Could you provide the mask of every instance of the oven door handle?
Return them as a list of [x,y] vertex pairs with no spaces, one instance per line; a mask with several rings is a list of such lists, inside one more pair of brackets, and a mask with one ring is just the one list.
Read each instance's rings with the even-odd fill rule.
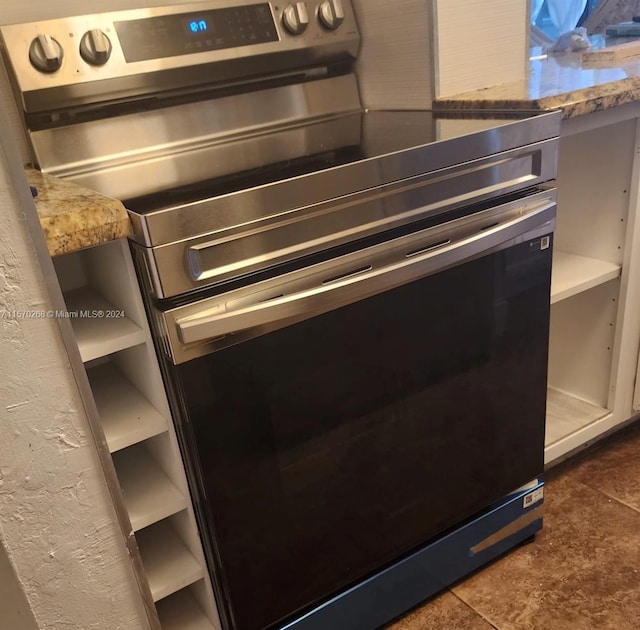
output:
[[179,337],[184,344],[204,342],[230,334],[295,318],[314,316],[360,300],[460,264],[496,249],[505,243],[552,222],[555,217],[555,201],[546,200],[526,208],[525,214],[452,242],[446,241],[441,245],[410,256],[406,254],[400,261],[378,268],[367,267],[312,288],[233,310],[227,310],[224,303],[208,308],[203,307],[202,312],[175,319]]

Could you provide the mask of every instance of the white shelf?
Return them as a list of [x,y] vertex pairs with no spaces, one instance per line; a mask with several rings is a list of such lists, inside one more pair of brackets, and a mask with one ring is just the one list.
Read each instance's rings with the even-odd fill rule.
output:
[[187,501],[142,446],[134,446],[114,455],[114,462],[133,530],[137,531],[187,508]]
[[136,537],[142,558],[153,599],[156,602],[186,587],[204,577],[203,567],[199,564],[179,538],[169,522],[165,520],[137,533]]
[[146,333],[127,317],[109,317],[96,315],[96,313],[113,314],[119,310],[97,293],[88,287],[68,292],[65,296],[68,312],[81,314],[85,310],[90,316],[74,317],[70,318],[81,357],[84,362],[106,356],[112,353],[144,343],[146,339]]
[[127,447],[164,432],[167,430],[167,421],[121,373],[112,364],[108,363],[88,369],[88,374],[108,446],[111,453]]
[[611,414],[610,410],[572,396],[556,389],[548,388],[547,393],[547,404],[545,446],[546,448],[595,422]]
[[162,630],[214,630],[214,627],[188,590],[182,590],[158,603],[157,608],[162,628]]
[[551,305],[618,277],[621,275],[621,269],[619,265],[602,260],[569,254],[561,251],[555,251],[553,257],[551,289]]

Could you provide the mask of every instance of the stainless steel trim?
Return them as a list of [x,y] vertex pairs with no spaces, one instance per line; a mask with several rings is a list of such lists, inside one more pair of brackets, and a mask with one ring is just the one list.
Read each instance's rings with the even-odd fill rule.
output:
[[[535,195],[523,201],[509,203],[381,244],[260,283],[162,313],[173,362],[179,363],[287,325],[340,307],[497,250],[536,234],[550,233],[553,229],[555,214],[555,190]],[[361,272],[326,283],[326,281],[355,271]],[[422,247],[424,252],[415,254]]]
[[[216,232],[154,248],[148,251],[148,263],[158,281],[154,288],[155,296],[168,297],[303,256],[489,198],[548,180],[555,172],[556,140],[551,140],[382,186],[289,210],[294,201],[303,202],[305,194],[312,196],[318,191],[328,192],[321,184],[328,180],[347,189],[353,182],[349,169],[332,169],[326,178],[319,173],[286,182],[279,190],[281,197],[271,205],[263,188],[246,191],[244,204],[227,206],[228,196],[213,200],[206,207],[199,205],[210,225],[219,227]],[[272,215],[258,216],[272,207],[276,208]],[[224,229],[225,222],[232,226]]]
[[[303,156],[339,148],[346,142],[357,144],[360,140],[359,128],[323,124],[323,120],[332,120],[341,114],[360,110],[358,87],[353,74],[186,104],[33,132],[30,135],[41,170],[118,199],[127,199]],[[301,126],[311,121],[317,122],[311,127]]]
[[508,538],[537,520],[543,519],[543,507],[539,506],[526,512],[521,516],[507,525],[501,528],[483,540],[471,547],[470,552],[474,555],[486,550]]
[[322,286],[237,310],[230,310],[228,303],[221,304],[212,312],[176,320],[178,332],[183,343],[198,343],[208,339],[236,333],[249,328],[270,324],[303,314],[313,314],[348,304],[460,263],[505,241],[516,237],[539,224],[539,215],[555,206],[551,203],[545,203],[524,215],[464,238],[449,243],[438,248],[425,247],[425,252],[417,255],[406,254],[406,260],[374,270],[370,264],[366,273],[351,272],[341,279],[322,282]]
[[[328,32],[314,19],[304,34],[292,37],[281,25],[281,19],[286,3],[269,3],[279,37],[278,41],[137,62],[126,62],[114,25],[115,22],[134,20],[165,15],[187,13],[219,8],[259,4],[261,0],[214,0],[208,2],[103,13],[4,26],[0,28],[5,50],[17,82],[25,111],[43,111],[65,106],[126,97],[147,92],[212,82],[235,80],[242,76],[277,73],[290,68],[321,64],[330,59],[355,59],[359,46],[359,33],[350,3],[345,0],[345,21],[338,31]],[[61,70],[48,74],[38,72],[29,62],[28,51],[31,41],[41,34],[48,34],[61,43],[65,54]],[[82,59],[79,49],[81,34],[99,28],[112,42],[112,52],[108,62],[101,66],[92,66]]]
[[[548,141],[540,162],[537,181],[554,179],[557,168],[557,146],[561,116],[559,111],[537,117],[505,124],[497,128],[420,145],[418,136],[414,148],[379,154],[374,140],[362,145],[363,159],[355,162],[278,182],[180,206],[170,206],[142,214],[130,210],[135,240],[149,247],[166,244],[200,235],[209,234],[240,225],[246,225],[276,214],[282,215],[293,210],[322,203],[327,200],[453,167],[489,156],[517,149],[523,152],[531,151],[535,143]],[[378,111],[363,115],[363,137],[370,138],[380,119]],[[403,113],[400,117],[408,125],[421,114]]]

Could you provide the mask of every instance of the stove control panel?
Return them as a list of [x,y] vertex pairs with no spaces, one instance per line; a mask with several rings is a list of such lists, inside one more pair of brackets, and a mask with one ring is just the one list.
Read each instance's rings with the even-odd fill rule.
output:
[[99,29],[92,29],[84,33],[80,42],[79,51],[82,58],[89,64],[95,66],[100,66],[105,64],[109,59],[112,49],[111,41],[107,35]]
[[296,2],[285,7],[282,17],[282,21],[287,31],[293,35],[301,35],[307,28],[309,24],[309,16],[306,2]]
[[[74,86],[72,92],[91,94],[91,89],[77,89],[80,85],[112,80],[122,83],[124,78],[145,77],[183,68],[190,75],[194,75],[198,66],[217,64],[233,66],[240,76],[251,73],[260,75],[280,71],[278,64],[291,69],[334,59],[356,59],[360,41],[356,20],[350,0],[318,0],[271,2],[251,0],[212,0],[208,2],[80,16],[0,27],[4,55],[20,92],[25,93]],[[242,60],[247,60],[246,69],[242,69]]]
[[325,0],[320,5],[318,11],[318,17],[321,24],[327,29],[332,31],[338,29],[342,24],[345,18],[344,8],[341,0]]
[[55,72],[61,68],[64,55],[64,51],[58,41],[46,33],[41,33],[32,39],[29,48],[29,60],[32,66],[37,70],[44,73],[50,73]]
[[235,48],[280,41],[269,3],[257,4],[211,9],[164,15],[133,20],[116,20],[114,25],[125,59],[129,63],[133,62],[160,59],[204,52]]

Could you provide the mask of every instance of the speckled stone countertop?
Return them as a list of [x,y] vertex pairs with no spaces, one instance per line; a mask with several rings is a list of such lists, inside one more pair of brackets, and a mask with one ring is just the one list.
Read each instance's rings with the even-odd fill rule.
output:
[[583,67],[581,53],[562,53],[531,61],[528,78],[515,82],[459,94],[434,100],[433,110],[533,110],[544,111],[562,109],[564,118],[570,118],[616,107],[627,103],[640,101],[640,59],[636,58],[632,61],[613,67]]
[[68,253],[131,235],[131,226],[126,210],[121,202],[64,180],[41,173],[36,170],[27,168],[26,173],[29,184],[37,189],[38,194],[34,199],[50,255],[54,256]]

